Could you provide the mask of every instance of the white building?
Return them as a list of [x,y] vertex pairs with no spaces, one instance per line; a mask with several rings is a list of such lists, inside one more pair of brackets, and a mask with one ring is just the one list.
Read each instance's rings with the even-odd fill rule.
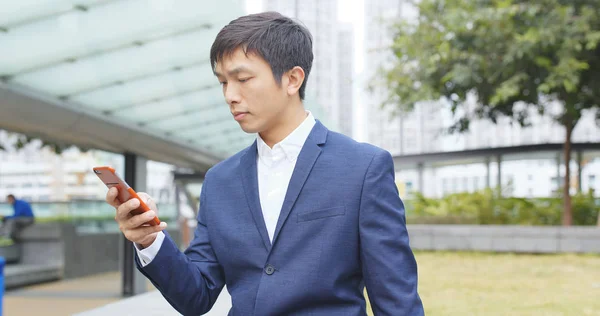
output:
[[314,60],[308,79],[306,94],[307,104],[310,109],[310,102],[315,102],[322,107],[333,129],[339,126],[339,108],[338,45],[338,37],[337,0],[265,0],[262,11],[276,11],[286,16],[297,20],[306,26],[313,36],[313,48]]
[[338,55],[337,59],[338,65],[338,70],[337,74],[338,82],[338,122],[339,132],[351,137],[353,136],[353,126],[354,104],[355,100],[353,79],[354,75],[354,36],[353,25],[349,23],[343,23],[338,26]]

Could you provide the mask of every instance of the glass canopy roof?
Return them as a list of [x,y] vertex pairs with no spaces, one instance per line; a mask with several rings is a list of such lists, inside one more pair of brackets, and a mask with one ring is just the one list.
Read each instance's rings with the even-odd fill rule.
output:
[[[21,0],[17,1],[3,1],[0,5],[0,84],[6,87],[17,87],[68,105],[86,114],[145,130],[193,148],[206,151],[217,157],[225,158],[251,143],[255,136],[244,133],[230,115],[217,80],[213,76],[209,62],[209,49],[218,31],[231,20],[245,13],[245,0],[168,0]],[[320,114],[319,109],[310,109]]]

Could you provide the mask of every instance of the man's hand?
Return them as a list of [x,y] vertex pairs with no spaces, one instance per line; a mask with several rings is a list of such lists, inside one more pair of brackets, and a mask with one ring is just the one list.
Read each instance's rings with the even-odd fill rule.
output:
[[121,231],[127,239],[137,244],[142,248],[146,248],[152,244],[156,238],[158,232],[164,230],[167,226],[166,222],[162,222],[156,226],[151,226],[146,223],[154,218],[157,214],[157,207],[155,203],[148,194],[139,191],[138,195],[151,210],[138,215],[131,214],[131,211],[139,207],[140,203],[135,197],[124,203],[120,203],[117,198],[118,194],[118,190],[114,187],[109,189],[106,198],[107,203],[116,208],[116,214],[115,219],[118,224]]

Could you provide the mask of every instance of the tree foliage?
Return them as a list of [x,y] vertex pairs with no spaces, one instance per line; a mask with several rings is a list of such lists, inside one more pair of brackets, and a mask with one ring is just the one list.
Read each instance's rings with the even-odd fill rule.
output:
[[[572,131],[586,110],[594,111],[600,124],[600,0],[422,0],[414,4],[420,13],[416,19],[399,21],[394,26],[393,65],[385,70],[383,78],[390,95],[385,104],[391,104],[409,112],[417,102],[442,99],[450,103],[456,118],[455,123],[448,129],[452,132],[463,132],[469,129],[469,123],[474,119],[488,119],[495,123],[501,117],[507,117],[523,126],[527,126],[532,108],[543,115],[550,115],[565,128],[565,161],[570,161]],[[571,224],[569,184],[567,179],[564,186],[565,224]],[[467,101],[467,96],[474,96],[476,100],[474,107]],[[557,104],[561,105],[559,111],[552,111]],[[571,177],[567,164],[566,178]]]
[[496,0],[423,0],[417,4],[419,15],[416,21],[399,21],[394,28],[395,35],[392,49],[396,58],[394,65],[385,72],[386,85],[391,93],[388,102],[409,111],[418,101],[445,99],[451,103],[454,112],[460,109],[470,92],[476,96],[479,104],[472,112],[465,111],[456,121],[454,130],[466,131],[472,118],[486,118],[495,123],[500,116],[508,116],[523,126],[527,125],[528,111],[526,105],[534,107],[541,113],[545,115],[552,100],[564,104],[564,110],[554,117],[563,125],[569,122],[575,126],[584,109],[599,108],[600,102],[600,1],[547,0],[533,1]]
[[[5,151],[11,148],[15,150],[20,150],[24,148],[29,144],[33,144],[36,140],[40,142],[40,148],[48,148],[55,153],[59,155],[63,152],[69,148],[73,147],[73,145],[55,142],[28,136],[28,135],[6,132],[7,137],[8,141],[4,143],[0,143],[0,151]],[[85,148],[79,148],[79,150],[83,152],[88,150]]]

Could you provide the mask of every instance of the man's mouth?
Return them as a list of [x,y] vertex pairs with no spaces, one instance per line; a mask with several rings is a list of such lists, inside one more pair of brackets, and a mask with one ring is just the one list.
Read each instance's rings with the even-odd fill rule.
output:
[[248,113],[249,112],[234,112],[233,115],[235,120],[238,121],[242,120]]

